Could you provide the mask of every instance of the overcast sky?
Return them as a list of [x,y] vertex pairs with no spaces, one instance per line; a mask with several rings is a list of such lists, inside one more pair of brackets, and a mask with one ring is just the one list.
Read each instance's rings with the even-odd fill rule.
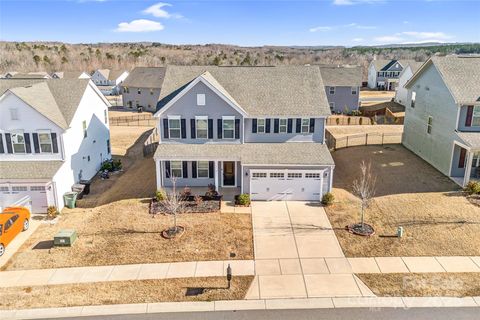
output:
[[11,41],[62,41],[72,43],[151,41],[176,44],[194,44],[219,43],[252,46],[265,45],[373,45],[395,43],[446,42],[480,42],[480,0],[460,1],[434,0],[412,0],[408,1],[370,0],[262,1],[202,1],[172,1],[164,2],[140,0],[133,1],[117,0],[67,0],[45,1],[0,0],[0,39]]

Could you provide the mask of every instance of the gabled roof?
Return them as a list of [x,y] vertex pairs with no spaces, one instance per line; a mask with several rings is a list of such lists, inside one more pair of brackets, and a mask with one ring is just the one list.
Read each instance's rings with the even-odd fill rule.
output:
[[413,63],[417,61],[413,60],[394,60],[396,59],[390,60],[386,60],[383,59],[379,60],[374,60],[370,63],[373,64],[377,72],[378,71],[384,71],[388,70],[391,66],[397,62],[399,62],[402,66],[404,69],[409,63]]
[[449,89],[456,103],[461,104],[473,104],[479,101],[480,97],[480,56],[476,55],[472,56],[462,56],[453,55],[443,57],[439,56],[435,56],[429,59],[413,76],[405,86],[408,89],[429,66],[434,65],[440,74],[445,84]]
[[323,82],[325,86],[348,86],[353,87],[362,85],[362,71],[361,67],[357,66],[353,67],[335,66],[320,66],[321,73]]
[[122,86],[130,87],[145,88],[161,88],[163,83],[166,69],[165,67],[135,67],[129,74],[122,84]]
[[319,66],[286,66],[264,67],[229,67],[207,66],[168,66],[165,75],[160,95],[158,107],[162,108],[168,103],[195,79],[205,73],[205,79],[217,84],[250,116],[326,116],[331,114],[326,97]]
[[67,129],[78,107],[90,80],[86,79],[43,80],[38,79],[34,80],[0,80],[0,97],[8,90],[61,128]]
[[106,79],[111,81],[115,80],[125,72],[127,71],[125,70],[119,70],[101,69],[97,69],[96,71],[101,74]]
[[480,132],[457,132],[457,134],[461,141],[469,147],[471,148],[480,150]]
[[45,72],[31,72],[27,73],[16,73],[11,76],[10,79],[47,79],[51,78],[49,74]]
[[57,71],[59,72],[55,72],[52,74],[52,78],[55,77],[61,79],[77,79],[83,74],[84,74],[89,77],[89,76],[86,72],[82,71]]

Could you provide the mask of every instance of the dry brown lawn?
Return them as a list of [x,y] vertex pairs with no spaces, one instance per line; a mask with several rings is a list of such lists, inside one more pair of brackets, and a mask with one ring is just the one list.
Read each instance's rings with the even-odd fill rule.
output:
[[429,296],[427,297],[438,296],[458,297],[475,296],[480,296],[480,273],[424,273],[422,274],[356,274],[377,296],[416,297]]
[[360,93],[360,98],[387,98],[385,99],[393,98],[395,95],[395,91],[388,91],[368,90],[361,90]]
[[[225,277],[191,278],[166,279],[162,280],[147,280],[77,284],[3,288],[0,293],[0,309],[7,309],[46,308],[97,305],[145,303],[180,301],[206,301],[229,300],[240,300],[244,298],[250,286],[253,276],[239,276],[233,277],[230,290],[226,288],[227,284]],[[196,296],[185,296],[187,288],[208,288],[203,294]]]
[[[54,225],[41,225],[3,268],[9,270],[72,267],[77,266],[93,266],[169,262],[215,260],[232,260],[230,253],[236,253],[235,259],[253,259],[253,236],[250,214],[232,214],[218,213],[196,214],[182,214],[178,216],[178,224],[186,227],[186,231],[179,239],[169,240],[162,238],[160,232],[173,225],[173,216],[156,215],[154,219],[148,212],[148,198],[119,201],[91,209],[66,209],[62,214],[58,223]],[[71,248],[51,247],[51,239],[61,229],[75,229],[79,237]],[[44,245],[46,249],[34,249],[40,245]]]
[[[333,187],[333,193],[336,199],[334,205],[325,209],[345,254],[351,257],[376,256],[440,256],[463,255],[480,255],[480,230],[480,208],[471,204],[460,191],[457,185],[421,159],[400,145],[390,145],[385,147],[377,146],[366,146],[337,150],[332,154],[336,164]],[[366,222],[374,226],[376,234],[368,238],[353,235],[344,230],[345,225],[360,221],[359,201],[351,192],[353,180],[358,177],[361,160],[372,163],[372,168],[377,177],[377,194],[366,214]],[[398,226],[403,226],[405,230],[404,237],[400,239],[394,237]]]

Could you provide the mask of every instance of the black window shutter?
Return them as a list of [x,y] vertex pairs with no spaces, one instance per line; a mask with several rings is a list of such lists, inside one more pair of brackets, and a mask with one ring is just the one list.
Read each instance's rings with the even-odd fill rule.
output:
[[11,141],[11,134],[7,133],[5,135],[7,148],[7,152],[9,153],[13,153]]
[[191,119],[191,138],[194,139],[196,138],[196,132],[195,119]]
[[35,153],[40,153],[40,151],[38,135],[37,133],[34,133],[32,134],[33,140],[34,149]]
[[196,161],[192,161],[192,178],[197,178],[197,163]]
[[170,161],[165,161],[165,174],[167,178],[170,178]]
[[303,121],[299,118],[297,118],[296,121],[296,133],[300,133],[301,131],[301,121]]
[[183,161],[182,164],[183,178],[188,178],[188,169],[187,165],[188,165],[187,161]]
[[181,119],[181,137],[182,139],[186,139],[186,119]]
[[213,119],[208,119],[208,139],[213,139]]
[[214,161],[209,161],[209,178],[214,178]]
[[58,151],[57,134],[55,133],[51,133],[52,147],[53,153],[57,153],[60,151]]
[[287,133],[292,133],[293,127],[293,119],[289,118],[287,122]]
[[4,135],[0,134],[0,153],[4,153],[5,152],[3,142],[3,138],[2,136]]
[[169,139],[169,130],[168,119],[163,119],[164,136],[165,139]]
[[240,119],[235,119],[235,139],[239,139],[240,137]]
[[253,119],[252,120],[252,133],[257,133],[257,119],[255,118]]
[[31,147],[30,134],[28,133],[24,133],[24,137],[26,150],[26,153],[30,153],[32,152]]
[[265,126],[265,131],[266,133],[270,133],[271,125],[271,118],[270,120],[269,118],[265,120],[266,125]]
[[217,119],[217,137],[218,139],[222,139],[223,133],[223,128],[222,119]]
[[310,118],[310,122],[309,131],[310,133],[314,133],[315,129],[315,120],[314,118]]
[[274,133],[279,133],[279,119],[274,119]]

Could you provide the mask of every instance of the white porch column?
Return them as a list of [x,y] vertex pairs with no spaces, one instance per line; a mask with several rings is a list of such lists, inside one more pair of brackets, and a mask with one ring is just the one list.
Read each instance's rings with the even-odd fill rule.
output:
[[467,159],[466,163],[464,179],[463,183],[463,187],[465,187],[466,186],[470,179],[471,172],[473,159],[473,152],[469,151],[471,152],[467,152]]
[[155,160],[156,166],[156,180],[157,190],[158,190],[162,187],[161,174],[162,176],[161,161],[159,160]]
[[214,178],[215,190],[218,191],[219,174],[218,169],[218,162],[216,159],[214,162]]

